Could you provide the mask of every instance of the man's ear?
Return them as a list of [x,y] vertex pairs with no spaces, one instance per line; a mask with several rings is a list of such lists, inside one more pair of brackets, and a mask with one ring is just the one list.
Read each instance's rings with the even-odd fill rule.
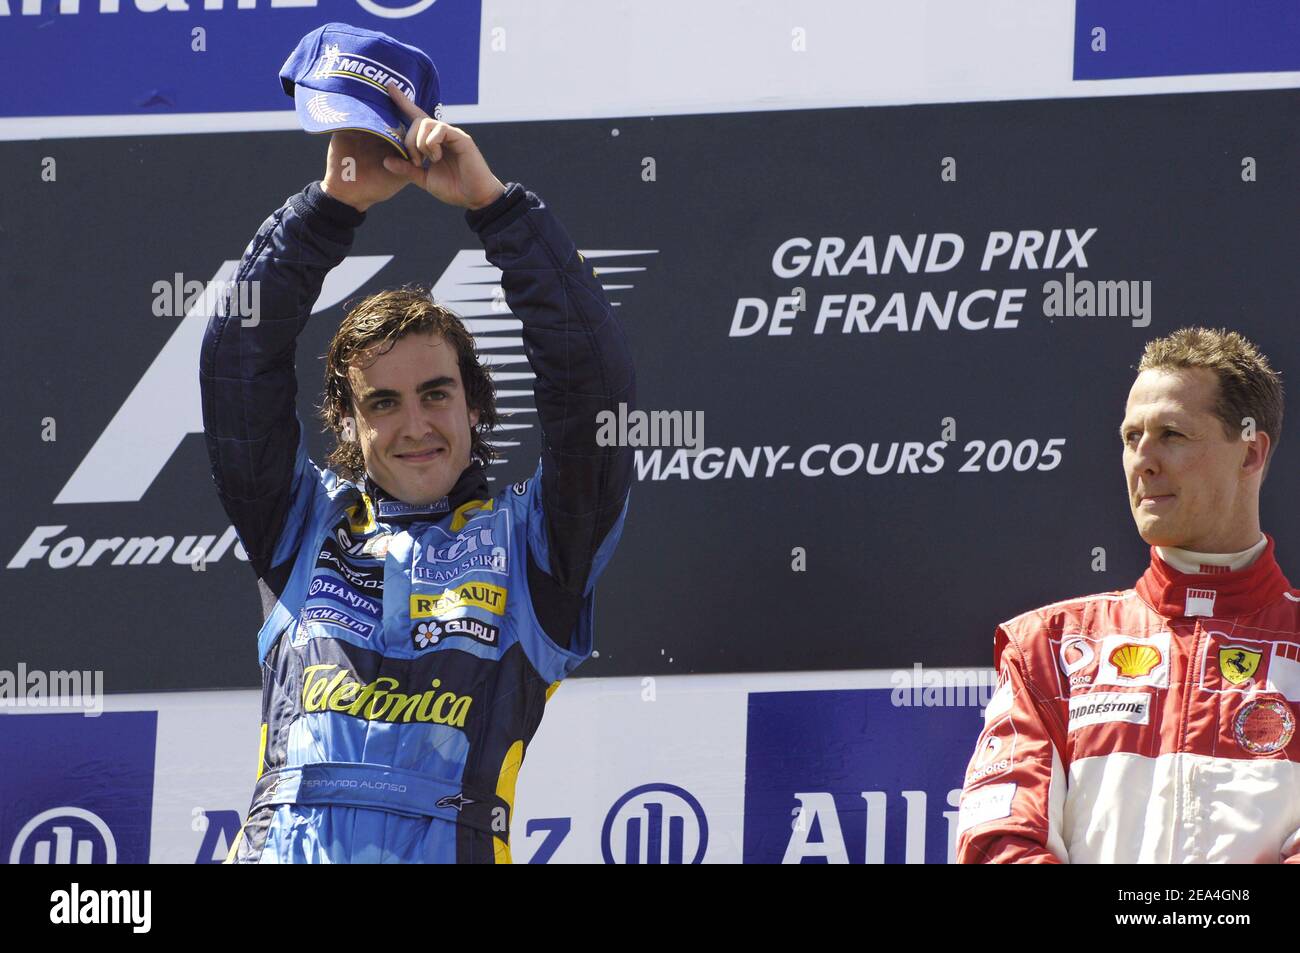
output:
[[471,408],[468,415],[471,429],[477,426],[480,418],[480,411],[476,408]]
[[356,433],[356,426],[354,417],[348,416],[343,419],[342,424],[342,437],[343,441],[348,443],[355,442],[357,438]]
[[1244,470],[1251,475],[1258,470],[1262,470],[1267,462],[1272,441],[1268,434],[1262,431],[1256,431],[1254,440],[1249,443],[1246,456],[1242,465]]

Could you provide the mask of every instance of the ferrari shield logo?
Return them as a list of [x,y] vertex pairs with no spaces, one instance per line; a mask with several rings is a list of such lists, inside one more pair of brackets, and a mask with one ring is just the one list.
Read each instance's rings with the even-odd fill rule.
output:
[[1235,685],[1240,684],[1252,678],[1258,667],[1261,659],[1261,653],[1240,647],[1227,646],[1219,650],[1219,665],[1221,673],[1231,683]]

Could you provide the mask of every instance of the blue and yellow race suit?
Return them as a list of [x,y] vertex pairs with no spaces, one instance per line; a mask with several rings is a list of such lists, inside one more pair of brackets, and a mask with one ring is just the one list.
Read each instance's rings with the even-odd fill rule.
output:
[[265,621],[257,639],[263,682],[260,766],[251,807],[228,859],[243,862],[508,862],[515,778],[551,693],[593,650],[594,585],[620,537],[631,481],[630,449],[596,444],[597,414],[635,401],[631,353],[598,278],[542,200],[515,183],[491,206],[465,215],[501,274],[506,301],[521,324],[525,352],[533,372],[543,455],[532,477],[491,495],[482,465],[468,466],[446,498],[420,507],[392,498],[368,476],[352,482],[310,461],[296,407],[295,344],[329,271],[345,258],[364,215],[311,184],[267,218],[244,254],[234,280],[260,283],[260,320],[242,322],[224,301],[203,336],[200,372],[205,433],[216,488],[257,573]]

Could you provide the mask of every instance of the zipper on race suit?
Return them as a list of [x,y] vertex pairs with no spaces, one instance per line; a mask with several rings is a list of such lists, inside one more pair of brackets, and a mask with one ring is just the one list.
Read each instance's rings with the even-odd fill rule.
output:
[[[1193,617],[1192,648],[1186,656],[1186,671],[1180,687],[1182,694],[1176,753],[1179,757],[1179,768],[1175,773],[1176,781],[1182,788],[1177,795],[1176,802],[1181,815],[1175,827],[1179,834],[1177,861],[1193,859],[1184,845],[1196,843],[1195,830],[1188,830],[1189,825],[1194,825],[1199,817],[1199,808],[1194,781],[1196,766],[1193,760],[1186,756],[1189,749],[1188,737],[1191,703],[1198,674],[1197,668],[1201,663],[1201,649],[1204,630],[1199,617]],[[1171,652],[1174,643],[1171,638]]]

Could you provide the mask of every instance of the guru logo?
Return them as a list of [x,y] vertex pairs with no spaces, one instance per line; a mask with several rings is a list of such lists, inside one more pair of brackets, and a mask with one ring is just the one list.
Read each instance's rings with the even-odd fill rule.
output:
[[434,621],[418,623],[413,631],[412,636],[416,649],[422,649],[438,644],[446,638],[454,636],[469,637],[485,645],[496,646],[499,642],[499,631],[498,627],[474,618],[458,618],[438,622]]

